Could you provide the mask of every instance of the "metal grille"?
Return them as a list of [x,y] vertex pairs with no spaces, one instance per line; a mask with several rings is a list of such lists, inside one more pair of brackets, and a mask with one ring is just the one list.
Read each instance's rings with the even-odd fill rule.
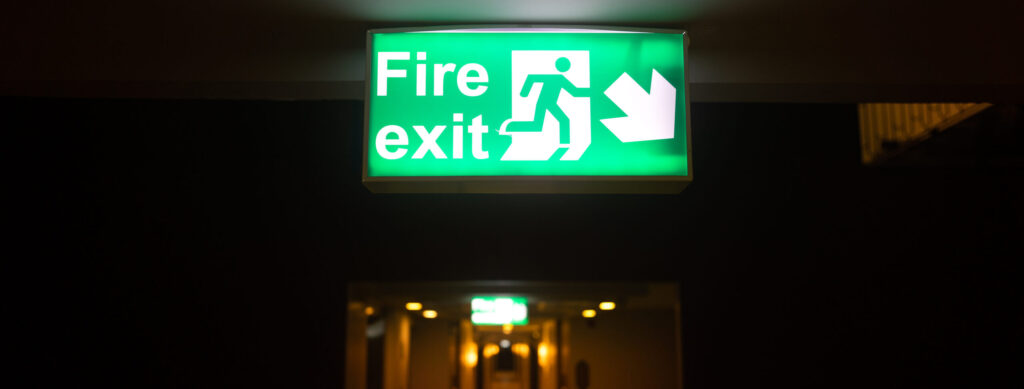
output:
[[904,148],[926,139],[935,133],[941,132],[991,106],[987,103],[864,103],[858,105],[859,122],[863,164],[872,164],[898,152]]

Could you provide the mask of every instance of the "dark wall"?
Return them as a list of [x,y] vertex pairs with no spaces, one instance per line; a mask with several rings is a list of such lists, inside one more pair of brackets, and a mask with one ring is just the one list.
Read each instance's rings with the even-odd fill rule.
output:
[[1024,181],[1020,170],[984,168],[867,168],[860,166],[855,105],[696,104],[692,107],[695,183],[675,196],[569,195],[373,195],[360,184],[362,105],[358,102],[306,102],[8,99],[2,101],[3,155],[8,192],[9,252],[3,270],[16,371],[42,388],[64,383],[80,387],[339,387],[343,386],[345,286],[347,280],[499,279],[680,280],[686,389],[765,387],[1020,387],[1024,321],[1021,265]]

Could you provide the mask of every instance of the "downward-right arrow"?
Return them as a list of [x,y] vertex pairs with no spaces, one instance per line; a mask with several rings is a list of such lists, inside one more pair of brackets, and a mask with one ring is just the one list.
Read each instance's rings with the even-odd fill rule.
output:
[[628,74],[624,73],[604,92],[627,116],[618,118],[602,119],[602,123],[623,142],[630,142],[669,139],[674,138],[676,89],[661,75],[656,70],[652,70],[651,90],[649,94],[634,80]]

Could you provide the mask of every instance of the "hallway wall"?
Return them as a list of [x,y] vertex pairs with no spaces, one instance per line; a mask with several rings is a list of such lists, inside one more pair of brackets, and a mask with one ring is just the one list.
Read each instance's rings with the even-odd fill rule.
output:
[[418,318],[414,318],[411,329],[409,389],[451,389],[451,373],[449,365],[449,343],[448,322],[443,320],[430,320]]
[[567,367],[570,389],[580,388],[576,375],[576,365],[582,360],[589,364],[590,377],[588,389],[615,389],[634,388],[657,389],[675,389],[679,367],[676,351],[675,313],[670,311],[617,310],[609,312],[601,312],[593,319],[594,327],[587,326],[587,319],[578,316],[570,320],[571,332],[569,336],[570,362]]

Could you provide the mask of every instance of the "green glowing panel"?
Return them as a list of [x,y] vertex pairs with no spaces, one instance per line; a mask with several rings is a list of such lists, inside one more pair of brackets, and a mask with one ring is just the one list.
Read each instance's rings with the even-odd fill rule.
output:
[[472,312],[471,317],[472,323],[480,325],[501,325],[505,324],[522,325],[528,324],[528,314],[527,301],[525,297],[476,296],[472,298],[471,303]]
[[550,182],[558,182],[560,177],[595,181],[635,177],[688,181],[691,174],[684,61],[686,38],[684,33],[551,28],[481,29],[409,31],[377,30],[369,32],[364,182],[451,180],[455,178],[478,181],[493,178],[507,180],[542,177]]

